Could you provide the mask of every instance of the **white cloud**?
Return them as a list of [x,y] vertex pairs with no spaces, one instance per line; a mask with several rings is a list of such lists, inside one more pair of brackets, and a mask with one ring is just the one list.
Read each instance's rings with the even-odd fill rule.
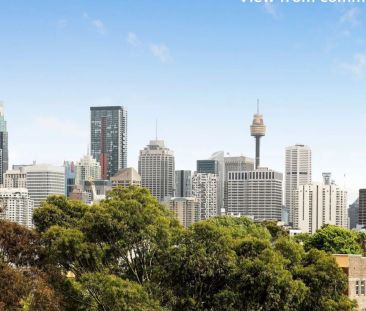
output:
[[107,29],[104,23],[99,19],[95,19],[91,21],[91,24],[96,28],[97,32],[104,35],[105,33],[106,35]]
[[127,38],[127,40],[128,44],[134,47],[136,47],[140,45],[141,43],[136,34],[132,32],[129,32]]
[[357,26],[361,24],[360,17],[360,15],[361,11],[357,8],[352,8],[348,10],[344,12],[344,13],[340,18],[339,22],[342,24],[347,24],[352,26],[353,27]]
[[265,12],[273,17],[273,18],[278,19],[280,18],[280,14],[276,6],[271,2],[264,2],[264,8]]
[[82,138],[88,138],[88,133],[85,129],[81,128],[77,125],[57,118],[52,116],[38,116],[34,118],[34,124],[38,127],[45,133],[52,132],[62,136],[71,136]]
[[366,71],[366,54],[359,53],[354,56],[354,61],[351,63],[345,63],[341,64],[341,68],[346,72],[350,73],[353,77],[360,79],[361,78],[365,75]]
[[163,63],[166,63],[171,61],[172,59],[169,48],[166,45],[162,44],[158,44],[152,43],[149,45],[149,49],[151,53]]

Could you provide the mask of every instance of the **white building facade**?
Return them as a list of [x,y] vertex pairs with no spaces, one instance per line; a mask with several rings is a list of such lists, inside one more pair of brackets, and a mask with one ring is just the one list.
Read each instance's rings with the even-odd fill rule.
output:
[[289,220],[290,224],[294,224],[294,199],[293,195],[294,191],[298,189],[299,186],[304,185],[311,184],[312,180],[312,157],[311,150],[308,146],[299,144],[297,145],[286,147],[285,179],[285,206],[289,213]]
[[153,195],[161,202],[174,196],[175,180],[175,161],[174,152],[166,147],[163,140],[152,140],[144,149],[140,151],[138,167],[138,172],[141,177],[141,185],[149,189]]
[[28,190],[24,188],[0,188],[0,219],[9,220],[7,221],[15,222],[21,225],[31,228],[33,225],[32,219],[33,215],[34,203],[29,196]]
[[27,188],[26,179],[26,172],[24,168],[20,168],[17,170],[8,170],[4,175],[4,188]]
[[196,173],[192,176],[192,195],[197,199],[199,208],[199,220],[204,220],[218,215],[218,198],[217,200],[218,192],[218,177],[216,174],[206,173]]
[[347,192],[338,185],[332,184],[313,183],[308,185],[299,186],[298,190],[294,191],[294,202],[295,206],[294,213],[294,222],[293,227],[299,229],[305,233],[314,233],[324,225],[329,224],[347,228],[348,226],[347,203]]
[[35,208],[39,207],[42,201],[44,201],[51,195],[65,195],[65,171],[63,167],[56,166],[44,164],[35,164],[37,165],[28,166],[26,167],[27,185],[27,190],[28,188],[30,198],[34,201]]
[[281,220],[282,198],[282,182],[283,176],[281,173],[265,168],[259,168],[258,170],[248,171],[233,171],[227,173],[227,215],[238,216],[246,216],[261,220]]
[[80,161],[76,163],[75,168],[75,184],[80,186],[84,184],[84,182],[89,180],[90,178],[93,180],[97,180],[101,179],[101,167],[99,163],[92,156],[88,155],[85,155]]

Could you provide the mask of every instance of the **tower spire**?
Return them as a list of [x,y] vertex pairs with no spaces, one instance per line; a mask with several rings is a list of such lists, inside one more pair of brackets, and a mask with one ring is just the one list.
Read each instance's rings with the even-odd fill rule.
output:
[[255,137],[256,146],[255,151],[255,167],[257,170],[260,166],[260,138],[264,136],[265,136],[266,130],[266,126],[264,125],[263,116],[260,114],[259,109],[259,98],[257,101],[257,113],[255,114],[254,115],[252,124],[250,130],[251,128],[251,136]]

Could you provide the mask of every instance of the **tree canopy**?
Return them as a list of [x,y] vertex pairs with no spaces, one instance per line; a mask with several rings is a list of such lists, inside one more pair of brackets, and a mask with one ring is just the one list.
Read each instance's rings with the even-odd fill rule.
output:
[[0,295],[0,310],[60,310],[64,311],[93,310],[111,311],[148,310],[249,310],[301,310],[354,310],[355,304],[344,295],[347,285],[346,277],[326,248],[311,246],[310,241],[305,247],[291,238],[282,230],[278,230],[272,222],[256,223],[244,217],[217,217],[197,223],[188,228],[181,226],[172,214],[153,197],[147,190],[139,187],[113,189],[104,201],[90,206],[58,196],[51,197],[34,212],[35,230],[29,230],[13,224],[0,221],[0,292],[7,295]]

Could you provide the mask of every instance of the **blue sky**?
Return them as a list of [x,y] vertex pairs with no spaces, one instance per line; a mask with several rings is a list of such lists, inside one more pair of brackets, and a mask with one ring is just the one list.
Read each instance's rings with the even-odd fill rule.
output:
[[184,1],[96,0],[31,1],[3,0],[0,5],[0,98],[5,104],[10,138],[10,160],[13,164],[33,161],[61,164],[63,160],[77,160],[86,152],[89,134],[89,107],[93,105],[125,105],[129,112],[129,165],[137,167],[138,152],[155,134],[155,119],[158,119],[159,135],[176,154],[177,169],[194,169],[196,159],[206,158],[216,150],[250,156],[254,155],[254,141],[249,135],[249,126],[259,97],[268,129],[267,135],[262,141],[262,165],[284,171],[284,147],[297,143],[309,144],[313,151],[313,180],[321,180],[321,171],[331,171],[339,184],[346,185],[350,192],[350,202],[356,197],[357,189],[366,186],[366,139],[366,4],[282,4],[275,1],[271,4],[243,3],[239,0],[188,0]]

